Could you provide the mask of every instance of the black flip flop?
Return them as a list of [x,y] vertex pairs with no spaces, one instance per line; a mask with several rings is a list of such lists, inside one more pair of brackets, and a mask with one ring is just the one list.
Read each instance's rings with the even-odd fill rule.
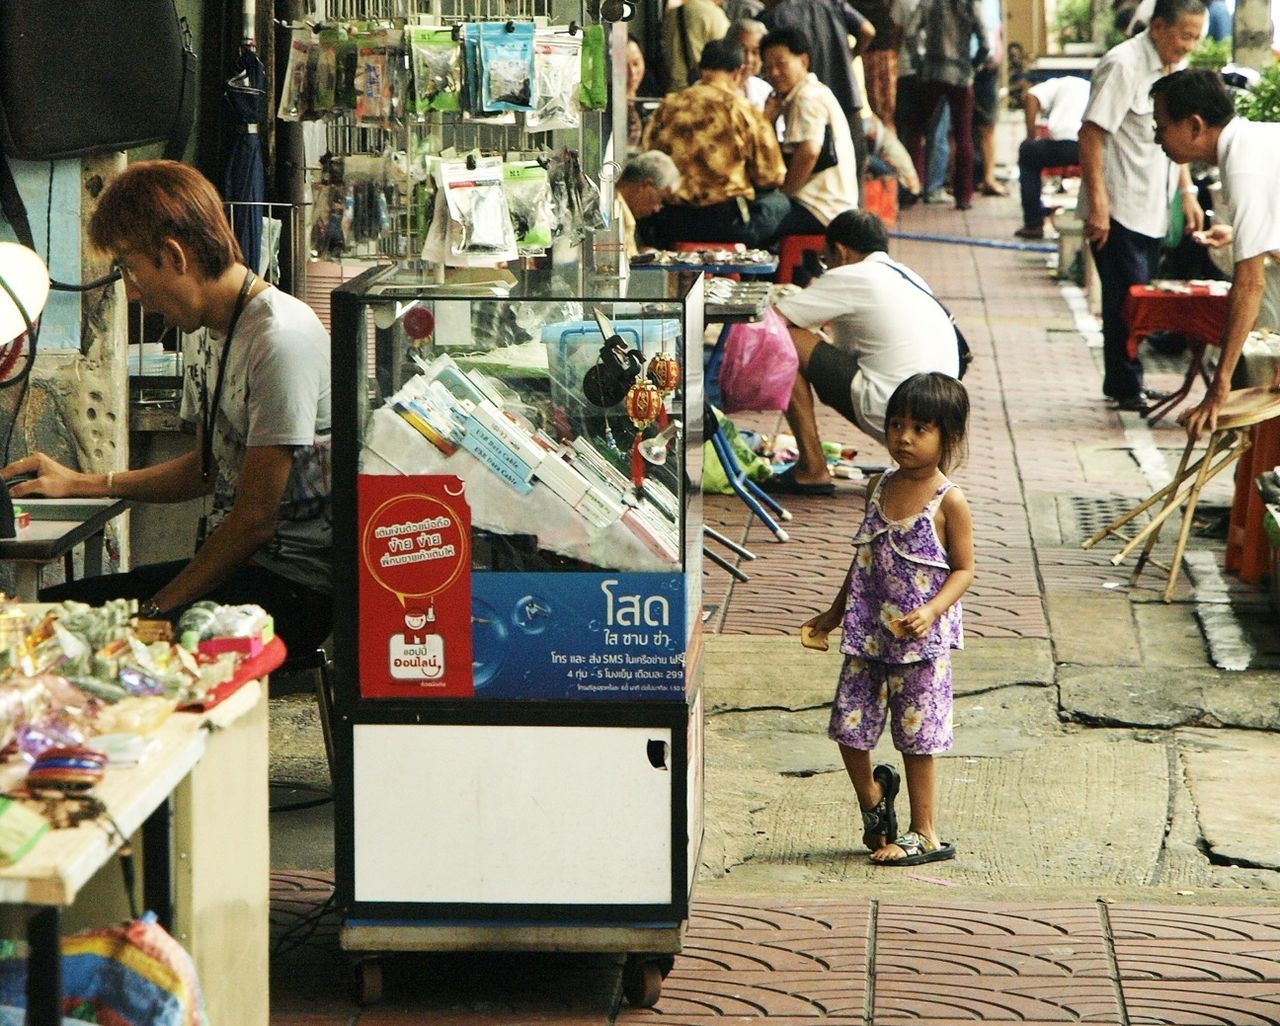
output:
[[926,850],[923,836],[915,832],[909,832],[893,841],[907,854],[902,858],[873,862],[881,866],[912,866],[953,859],[956,854],[954,844],[942,841],[937,848]]
[[796,481],[793,467],[781,473],[774,475],[760,483],[760,487],[766,492],[772,494],[781,494],[801,496],[833,496],[836,492],[836,487],[833,482],[817,483],[811,483]]
[[866,839],[869,836],[883,836],[887,838],[897,837],[898,822],[895,809],[895,801],[900,789],[900,776],[889,764],[878,764],[873,771],[873,777],[882,787],[882,797],[872,809],[860,810],[864,827],[863,843],[870,849]]

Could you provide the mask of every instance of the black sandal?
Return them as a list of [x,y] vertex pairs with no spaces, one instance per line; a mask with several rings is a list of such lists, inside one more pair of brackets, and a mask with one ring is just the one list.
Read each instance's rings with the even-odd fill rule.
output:
[[882,790],[881,799],[870,809],[860,809],[864,827],[863,844],[871,851],[877,850],[869,839],[880,835],[886,838],[896,838],[898,824],[894,804],[900,788],[900,776],[889,764],[878,764],[873,771],[873,779],[880,783]]

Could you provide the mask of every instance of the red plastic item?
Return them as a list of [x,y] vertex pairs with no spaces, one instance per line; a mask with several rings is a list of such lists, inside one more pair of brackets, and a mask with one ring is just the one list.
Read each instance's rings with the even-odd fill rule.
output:
[[810,251],[822,252],[825,247],[825,236],[821,234],[783,236],[780,241],[779,259],[774,281],[780,284],[792,283],[794,269],[802,264],[804,253]]
[[898,208],[898,182],[896,177],[887,176],[878,178],[867,178],[863,184],[863,207],[880,218],[886,228],[896,227]]
[[1263,524],[1265,506],[1255,484],[1257,476],[1280,464],[1280,417],[1254,425],[1252,429],[1252,444],[1237,463],[1234,498],[1228,529],[1225,565],[1228,570],[1238,572],[1240,579],[1247,584],[1257,584],[1270,570],[1270,549]]

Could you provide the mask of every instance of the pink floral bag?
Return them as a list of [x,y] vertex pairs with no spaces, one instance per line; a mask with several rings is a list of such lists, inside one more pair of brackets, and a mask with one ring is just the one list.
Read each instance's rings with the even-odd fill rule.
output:
[[798,368],[798,358],[785,321],[773,308],[769,306],[760,322],[732,325],[725,340],[719,378],[721,408],[728,414],[743,411],[772,411],[785,410],[789,402]]

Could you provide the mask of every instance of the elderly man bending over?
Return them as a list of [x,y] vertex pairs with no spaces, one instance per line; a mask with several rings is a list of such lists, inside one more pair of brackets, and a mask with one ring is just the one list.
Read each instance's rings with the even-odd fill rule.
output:
[[[888,399],[898,384],[915,373],[934,371],[957,377],[960,363],[955,329],[949,316],[920,277],[887,255],[887,237],[883,224],[874,214],[850,209],[836,216],[825,229],[825,257],[829,270],[804,290],[777,303],[776,310],[786,321],[799,358],[799,368],[785,417],[797,442],[799,459],[791,469],[765,482],[766,490],[790,494],[831,495],[835,490],[822,449],[815,416],[814,395],[878,441],[884,442],[883,422]],[[827,326],[830,342],[814,333]]]
[[680,186],[681,176],[672,159],[661,151],[652,150],[630,156],[625,163],[615,185],[615,195],[617,202],[617,216],[621,217],[626,253],[629,258],[637,255],[639,250],[636,239],[636,221],[657,214]]

